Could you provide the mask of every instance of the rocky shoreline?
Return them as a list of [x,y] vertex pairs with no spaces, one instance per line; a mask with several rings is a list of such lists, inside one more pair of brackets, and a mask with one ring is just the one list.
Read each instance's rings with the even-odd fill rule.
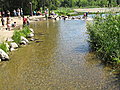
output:
[[[20,43],[16,43],[12,38],[7,38],[6,42],[3,42],[3,44],[6,49],[6,50],[0,49],[0,61],[5,61],[10,59],[9,56],[9,52],[13,51],[19,48],[21,44],[22,45],[26,45],[29,44],[30,41],[34,41],[34,37],[33,39],[34,35],[34,30],[31,28],[29,28],[30,32],[27,37],[21,36],[20,37],[20,41],[21,39]],[[26,39],[28,38],[32,38],[30,40]],[[5,51],[7,50],[8,52]]]

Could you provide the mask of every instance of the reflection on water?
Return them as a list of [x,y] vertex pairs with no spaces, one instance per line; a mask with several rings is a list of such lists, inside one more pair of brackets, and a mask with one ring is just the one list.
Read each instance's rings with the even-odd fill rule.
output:
[[47,21],[35,22],[30,26],[35,30],[36,36],[34,37],[43,42],[36,43],[32,41],[30,45],[24,47],[24,46],[18,50],[11,53],[11,60],[8,62],[4,62],[0,63],[0,86],[1,90],[111,90],[116,89],[114,90],[119,90],[119,84],[112,73],[109,72],[109,68],[105,67],[101,63],[100,61],[96,59],[93,53],[89,53],[89,43],[87,42],[88,36],[86,33],[86,25],[85,21],[78,20],[58,21],[54,21],[50,20],[52,21]]

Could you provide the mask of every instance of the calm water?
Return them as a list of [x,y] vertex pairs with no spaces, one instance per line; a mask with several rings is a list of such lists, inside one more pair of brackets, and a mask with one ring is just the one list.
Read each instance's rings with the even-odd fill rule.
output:
[[57,21],[51,21],[53,20],[49,21],[34,22],[31,26],[35,31],[35,38],[36,38],[41,42],[34,43],[36,42],[31,42],[28,46],[24,46],[16,51],[12,52],[10,56],[11,56],[11,60],[7,62],[1,62],[0,65],[0,90],[118,90],[120,89],[119,84],[119,80],[111,73],[109,68],[105,67],[100,61],[96,59],[94,54],[89,52],[89,44],[87,41],[88,37],[86,29],[86,22],[84,21],[79,20]]

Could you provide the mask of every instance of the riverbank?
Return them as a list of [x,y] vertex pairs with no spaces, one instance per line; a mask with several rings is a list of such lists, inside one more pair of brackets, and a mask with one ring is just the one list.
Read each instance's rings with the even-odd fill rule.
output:
[[[6,41],[7,38],[11,38],[13,35],[13,33],[16,28],[13,28],[12,29],[12,26],[10,31],[6,30],[7,26],[6,25],[3,27],[0,21],[0,42],[2,42]],[[16,27],[18,28],[22,28],[23,20],[22,18],[14,17],[10,17],[10,24],[14,23],[15,21],[16,23]],[[36,21],[41,18],[44,18],[44,16],[33,16],[31,17],[30,18],[30,22]],[[4,18],[5,20],[5,25],[6,23],[6,17]]]
[[110,15],[106,16],[106,18],[101,17],[103,16],[95,17],[95,18],[93,22],[94,23],[88,23],[87,26],[88,31],[90,38],[89,37],[90,41],[90,45],[92,49],[93,50],[95,51],[97,56],[105,62],[110,63],[116,65],[118,65],[119,67],[120,63],[120,49],[119,51],[120,47],[119,48],[120,44],[119,39],[120,32],[120,28],[119,28],[120,26],[119,21],[120,15]]

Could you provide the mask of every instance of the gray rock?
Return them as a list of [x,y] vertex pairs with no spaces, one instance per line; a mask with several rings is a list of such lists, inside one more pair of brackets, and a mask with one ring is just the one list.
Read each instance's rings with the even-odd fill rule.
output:
[[0,50],[0,59],[7,60],[5,59],[9,60],[9,58],[8,54],[1,49]]
[[35,39],[33,38],[31,38],[30,41],[35,41]]
[[10,47],[14,49],[18,48],[18,45],[14,42],[12,43],[10,43]]
[[35,35],[32,33],[31,33],[27,36],[30,38],[31,38]]
[[21,36],[21,41],[25,41],[26,43],[30,43],[29,42],[25,37]]
[[10,48],[10,51],[14,51],[15,49],[14,48]]
[[11,42],[15,41],[11,38],[7,38],[7,40],[5,41]]
[[21,41],[21,43],[19,44],[26,45],[27,45],[27,42],[25,41]]
[[31,27],[30,30],[33,34],[34,32],[34,31]]

